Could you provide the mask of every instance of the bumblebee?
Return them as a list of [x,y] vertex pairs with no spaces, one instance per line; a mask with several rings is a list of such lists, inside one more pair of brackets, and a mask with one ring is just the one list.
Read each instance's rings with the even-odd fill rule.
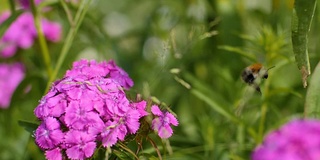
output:
[[261,91],[259,85],[260,82],[257,82],[257,79],[267,79],[268,77],[268,70],[275,67],[276,66],[271,67],[267,69],[260,63],[255,63],[245,68],[242,72],[241,77],[243,81],[249,85],[254,87],[256,91],[258,91],[261,95]]

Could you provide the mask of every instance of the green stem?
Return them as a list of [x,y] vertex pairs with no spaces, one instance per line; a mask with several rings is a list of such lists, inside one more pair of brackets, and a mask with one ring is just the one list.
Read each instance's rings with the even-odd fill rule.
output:
[[263,104],[261,108],[261,117],[259,127],[259,132],[258,130],[259,136],[258,144],[259,143],[261,143],[263,139],[263,135],[265,122],[267,110],[267,105],[265,104]]
[[41,21],[41,17],[34,1],[35,0],[29,0],[34,18],[34,23],[37,31],[38,37],[39,42],[42,56],[43,60],[45,64],[46,69],[48,77],[51,77],[52,73],[51,62],[50,55],[47,43],[43,33]]
[[136,160],[140,159],[137,157],[137,155],[134,155],[136,154],[125,145],[121,142],[118,142],[118,145],[123,149],[135,157]]
[[66,14],[70,25],[73,26],[74,26],[74,21],[73,21],[71,12],[66,3],[65,0],[60,0],[60,4],[61,4]]
[[162,160],[162,157],[160,151],[157,146],[155,142],[148,136],[147,135],[146,140],[148,140],[149,141],[156,151],[158,155],[158,159],[161,160]]
[[52,82],[53,82],[57,75],[64,61],[66,56],[70,49],[77,32],[80,26],[89,7],[91,2],[91,0],[82,0],[79,8],[77,12],[74,20],[75,24],[75,26],[71,26],[71,27],[68,33],[64,44],[62,49],[58,60],[52,75],[51,75],[46,88],[46,91],[48,91]]
[[12,15],[15,11],[15,1],[13,0],[9,0],[10,10]]

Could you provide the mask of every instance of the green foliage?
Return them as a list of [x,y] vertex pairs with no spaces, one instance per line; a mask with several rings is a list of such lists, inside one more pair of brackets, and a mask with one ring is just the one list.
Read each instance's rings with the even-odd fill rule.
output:
[[307,85],[307,78],[310,74],[310,67],[308,49],[308,35],[315,10],[316,6],[316,0],[305,1],[303,0],[296,0],[295,3],[293,11],[292,22],[292,41],[293,49],[298,67],[300,70],[302,75],[302,79],[304,87],[308,86]]
[[318,64],[314,71],[314,72],[311,78],[306,97],[305,110],[305,117],[315,118],[319,118],[320,116],[320,97],[319,99],[320,88],[319,84],[320,78],[320,65]]

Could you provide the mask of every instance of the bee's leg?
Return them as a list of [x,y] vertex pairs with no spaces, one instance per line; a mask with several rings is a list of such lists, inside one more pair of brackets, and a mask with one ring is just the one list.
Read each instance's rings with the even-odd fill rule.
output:
[[259,85],[255,84],[254,86],[255,90],[261,94],[262,94],[260,89]]
[[249,85],[251,86],[251,87],[255,89],[255,90],[261,94],[262,94],[259,86],[257,83],[253,83]]

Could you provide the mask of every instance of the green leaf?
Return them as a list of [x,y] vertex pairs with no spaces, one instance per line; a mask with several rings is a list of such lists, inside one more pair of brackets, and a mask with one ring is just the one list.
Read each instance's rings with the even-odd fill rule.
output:
[[311,24],[315,9],[316,5],[316,0],[296,0],[294,6],[292,20],[292,40],[293,50],[298,67],[300,70],[302,75],[302,79],[303,85],[305,88],[307,85],[307,78],[310,74],[310,67],[308,51],[308,33],[310,29]]
[[240,122],[238,118],[223,107],[217,103],[212,98],[207,96],[207,94],[205,94],[196,89],[191,89],[191,93],[200,99],[204,101],[213,109],[217,112],[219,113],[228,119],[233,121],[236,122]]
[[225,108],[232,105],[227,102],[222,100],[223,98],[208,88],[211,88],[190,74],[186,73],[182,76],[188,81],[189,81],[192,87],[191,86],[190,92],[198,98],[202,100],[208,104],[212,109],[226,117],[226,118],[235,122],[239,122],[239,119],[233,114],[228,110]]
[[316,118],[320,118],[320,79],[320,61],[315,69],[310,81],[310,85],[309,85],[306,97],[305,108],[305,117]]
[[124,151],[113,150],[113,152],[117,157],[118,158],[121,160],[134,160],[134,156],[131,157],[129,156],[130,154]]
[[245,51],[239,47],[235,47],[226,45],[225,45],[218,46],[218,49],[220,49],[232,52],[240,55],[248,59],[253,62],[256,62],[257,61],[254,55],[249,53]]
[[17,18],[18,17],[24,12],[22,11],[18,11],[14,12],[14,13],[10,15],[10,17],[5,20],[0,26],[0,37],[4,37],[3,36],[5,32],[9,27]]
[[39,125],[40,124],[35,124],[37,123],[26,121],[20,120],[19,119],[18,124],[31,134],[33,134],[33,133],[37,128]]
[[139,153],[139,158],[142,159],[155,160],[159,160],[159,158],[154,156],[154,155],[147,153],[141,153],[140,155]]

